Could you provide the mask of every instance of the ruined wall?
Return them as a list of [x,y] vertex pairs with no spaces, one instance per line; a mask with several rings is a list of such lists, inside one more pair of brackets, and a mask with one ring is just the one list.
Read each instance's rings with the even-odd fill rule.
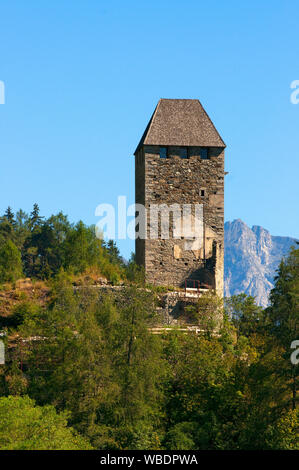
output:
[[[145,167],[144,152],[142,146],[138,151],[135,156],[135,200],[137,204],[141,204],[145,206]],[[145,266],[145,240],[137,238],[135,242],[135,251],[137,265],[138,264],[142,266]]]
[[160,158],[158,146],[144,146],[138,165],[136,156],[136,202],[145,203],[145,207],[149,210],[151,204],[203,204],[203,233],[204,243],[201,247],[196,241],[183,237],[179,239],[172,238],[173,230],[173,217],[170,217],[170,239],[149,239],[150,220],[147,220],[147,240],[136,240],[136,252],[138,261],[145,266],[146,276],[148,282],[160,285],[183,286],[186,278],[197,279],[213,287],[222,295],[223,283],[223,249],[224,227],[224,148],[210,148],[210,155],[208,160],[200,159],[200,147],[189,147],[190,158],[186,159],[180,158],[180,147],[169,147],[169,158],[165,159]]

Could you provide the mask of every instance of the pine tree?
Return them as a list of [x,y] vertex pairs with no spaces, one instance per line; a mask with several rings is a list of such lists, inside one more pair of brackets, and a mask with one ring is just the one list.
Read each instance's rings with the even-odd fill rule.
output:
[[16,213],[15,220],[16,218],[15,229],[15,242],[18,247],[18,248],[22,250],[24,243],[26,239],[30,234],[29,219],[28,215],[21,209]]
[[[149,331],[150,327],[154,325],[156,320],[155,305],[155,300],[152,293],[132,287],[125,290],[123,294],[125,302],[120,311],[120,317],[113,327],[113,331],[109,339],[109,346],[120,392],[120,397],[114,409],[114,423],[118,428],[119,439],[123,448],[145,448],[147,444],[151,449],[157,445],[158,439],[156,424],[159,420],[161,401],[161,390],[159,385],[165,373],[165,363],[161,356],[160,339]],[[145,445],[145,440],[150,441]]]
[[14,214],[10,206],[9,205],[5,212],[4,216],[8,221],[8,222],[14,226],[15,224],[15,219]]
[[107,249],[109,256],[110,262],[113,264],[122,264],[122,259],[120,255],[119,249],[118,249],[116,244],[114,240],[109,240],[107,244]]
[[0,249],[0,282],[12,282],[23,276],[22,275],[22,267],[21,254],[15,244],[10,240],[6,241]]
[[35,203],[33,207],[33,209],[30,215],[30,226],[32,231],[35,227],[36,227],[41,225],[43,217],[42,217],[39,215],[40,211],[39,207],[37,203]]
[[269,332],[275,337],[275,341],[283,347],[285,351],[285,365],[284,372],[291,385],[292,391],[292,408],[295,409],[297,400],[296,395],[296,386],[298,370],[298,365],[291,364],[290,357],[291,352],[290,348],[292,341],[298,339],[299,325],[299,249],[292,248],[287,259],[281,261],[277,275],[275,279],[275,285],[270,295],[270,306],[267,310]]
[[19,397],[10,396],[6,397],[0,397],[0,450],[74,450],[91,449],[90,443],[73,429],[68,427],[67,420],[68,416],[65,412],[58,414],[53,406],[40,407],[35,405],[35,402],[28,397]]

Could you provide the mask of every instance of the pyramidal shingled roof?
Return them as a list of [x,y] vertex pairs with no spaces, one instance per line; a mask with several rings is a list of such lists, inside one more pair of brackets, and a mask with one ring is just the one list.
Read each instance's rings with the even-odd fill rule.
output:
[[213,123],[198,99],[160,99],[156,108],[137,147],[136,151],[142,145],[177,146],[191,146],[214,147],[225,147],[225,144],[216,129]]

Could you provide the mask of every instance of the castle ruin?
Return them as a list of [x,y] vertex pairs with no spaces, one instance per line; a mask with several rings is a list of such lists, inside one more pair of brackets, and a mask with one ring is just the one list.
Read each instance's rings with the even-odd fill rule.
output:
[[[138,234],[144,231],[145,237],[136,237],[136,261],[145,268],[146,281],[153,284],[176,287],[194,287],[202,289],[215,289],[219,295],[223,296],[224,205],[224,155],[225,145],[214,125],[199,101],[194,99],[161,99],[156,108],[135,151],[135,202],[145,207],[147,216],[139,221]],[[189,205],[191,209],[190,220],[195,233],[177,236],[176,226],[178,214],[172,211],[173,205],[184,207]],[[160,218],[163,211],[169,209],[169,237],[160,237],[163,230],[162,218],[158,222],[158,236],[152,237],[152,222],[149,216],[152,206],[161,209]],[[194,215],[194,207],[198,213]]]

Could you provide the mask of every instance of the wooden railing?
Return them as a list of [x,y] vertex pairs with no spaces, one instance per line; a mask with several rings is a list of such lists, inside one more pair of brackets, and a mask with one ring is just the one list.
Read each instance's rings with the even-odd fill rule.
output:
[[186,279],[185,282],[185,291],[188,289],[195,289],[198,291],[201,289],[212,289],[212,286],[202,282],[198,280],[190,279]]

